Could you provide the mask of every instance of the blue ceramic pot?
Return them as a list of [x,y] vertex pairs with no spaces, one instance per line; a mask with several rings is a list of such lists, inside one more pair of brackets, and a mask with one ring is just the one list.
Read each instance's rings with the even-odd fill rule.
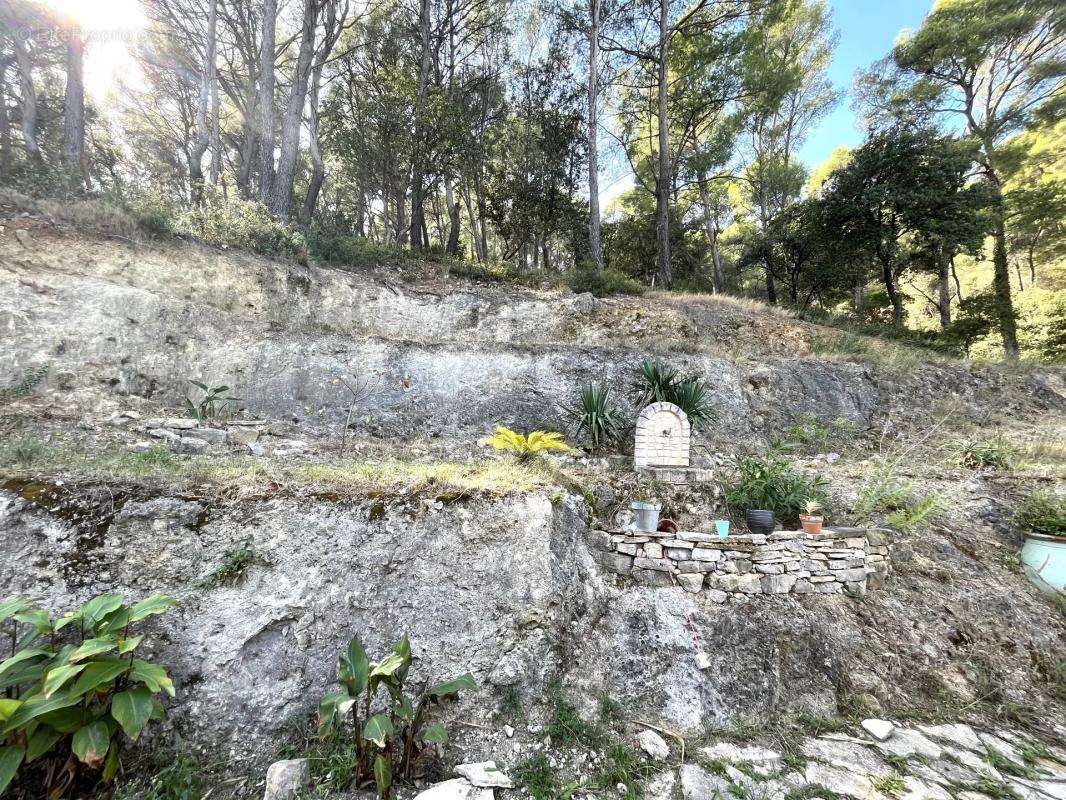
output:
[[730,524],[730,520],[716,520],[714,524],[719,538],[725,539],[728,535]]

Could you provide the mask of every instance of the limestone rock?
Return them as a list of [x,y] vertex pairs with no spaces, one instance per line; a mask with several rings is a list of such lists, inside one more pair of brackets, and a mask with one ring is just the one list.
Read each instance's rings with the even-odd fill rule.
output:
[[687,591],[691,593],[696,593],[700,591],[704,582],[704,575],[700,573],[691,573],[689,574],[681,574],[677,576],[678,583]]
[[695,764],[687,763],[681,767],[680,774],[682,797],[686,800],[711,800],[717,796],[729,797],[729,782],[723,778],[710,772]]
[[781,763],[781,753],[756,745],[740,745],[727,742],[719,742],[699,749],[700,754],[706,758],[736,763],[751,764],[757,771],[767,774],[775,769]]
[[474,763],[461,764],[455,767],[455,773],[468,781],[475,787],[488,787],[513,788],[513,781],[499,769],[494,761],[486,761]]
[[413,800],[494,800],[494,792],[492,788],[484,788],[474,786],[464,778],[456,778],[436,784],[417,795]]
[[249,445],[257,441],[259,437],[259,432],[256,428],[247,426],[232,426],[227,429],[229,442],[238,445]]
[[227,439],[227,431],[223,429],[198,427],[187,430],[184,436],[196,438],[212,444],[219,444],[224,443]]
[[677,782],[677,774],[672,770],[668,770],[657,774],[650,779],[644,786],[644,794],[645,800],[674,800],[676,794],[675,790]]
[[32,236],[28,230],[19,228],[15,230],[14,233],[16,239],[25,249],[30,249],[32,245]]
[[934,760],[940,758],[943,752],[942,748],[923,734],[913,729],[897,728],[887,740],[877,743],[877,747],[886,753],[897,756],[906,757],[917,755]]
[[647,755],[656,760],[665,760],[669,755],[669,747],[666,741],[655,731],[648,729],[640,732],[636,737],[637,744]]
[[310,784],[309,763],[307,759],[290,759],[278,761],[272,764],[267,771],[265,790],[263,800],[295,800],[300,792]]
[[862,721],[861,725],[869,734],[879,741],[883,741],[889,738],[896,727],[891,722],[884,720],[870,718]]
[[807,784],[818,784],[837,794],[849,795],[854,798],[867,798],[873,796],[875,790],[872,781],[864,775],[852,769],[824,764],[816,762],[809,762],[804,771],[804,778]]

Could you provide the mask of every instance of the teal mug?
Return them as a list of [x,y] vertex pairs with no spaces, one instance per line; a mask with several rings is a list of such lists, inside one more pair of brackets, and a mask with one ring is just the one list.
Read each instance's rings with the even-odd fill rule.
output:
[[719,538],[725,539],[728,535],[730,524],[730,520],[716,520],[714,524]]

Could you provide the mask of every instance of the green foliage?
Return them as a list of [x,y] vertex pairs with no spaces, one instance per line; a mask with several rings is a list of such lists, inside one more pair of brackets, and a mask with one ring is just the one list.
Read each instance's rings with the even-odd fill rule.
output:
[[908,792],[908,787],[902,776],[896,772],[891,772],[877,776],[873,781],[873,785],[876,790],[889,797],[900,797]]
[[43,441],[31,430],[23,430],[0,443],[0,464],[15,464],[22,467],[28,467],[44,458],[49,452],[49,446]]
[[526,791],[533,800],[559,800],[560,794],[562,788],[561,783],[546,754],[541,751],[516,764],[511,774],[517,785]]
[[166,447],[162,445],[153,445],[147,449],[133,454],[132,459],[137,466],[149,469],[169,469],[174,467],[177,463],[173,453]]
[[567,275],[566,283],[574,293],[590,293],[597,297],[604,297],[614,295],[641,295],[645,288],[637,281],[614,269],[606,268],[599,275],[591,263],[583,262]]
[[21,378],[9,386],[0,387],[0,404],[24,397],[45,380],[50,368],[50,362],[44,362],[36,367],[25,370]]
[[634,388],[638,406],[643,407],[654,402],[667,402],[676,405],[685,412],[693,431],[707,429],[717,418],[717,410],[711,398],[707,384],[697,376],[682,377],[672,368],[645,359],[641,367],[641,378]]
[[989,747],[986,754],[986,761],[995,769],[1002,774],[1036,781],[1040,776],[1038,770],[1026,764],[1016,762],[995,748]]
[[788,427],[783,435],[774,445],[775,449],[786,451],[797,451],[810,450],[814,452],[826,452],[832,447],[844,446],[858,434],[858,426],[853,421],[840,417],[825,421],[819,420],[816,416],[808,414],[800,414],[792,425]]
[[994,467],[998,469],[1009,469],[1012,464],[1013,449],[999,435],[997,438],[988,440],[973,440],[963,443],[959,450],[959,460],[964,466],[974,469],[985,467]]
[[1014,515],[1014,524],[1023,529],[1045,534],[1062,536],[1066,535],[1066,496],[1053,490],[1041,489],[1033,492],[1024,500]]
[[533,431],[527,435],[521,434],[497,424],[494,434],[485,440],[485,444],[497,450],[509,452],[520,460],[527,461],[544,452],[571,452],[571,448],[562,440],[562,435],[556,432]]
[[874,514],[885,514],[885,521],[902,532],[909,533],[923,529],[931,518],[941,509],[943,501],[938,495],[917,496],[915,482],[900,476],[898,459],[884,459],[871,471],[867,473],[852,512],[861,519],[867,519]]
[[[359,787],[373,781],[381,800],[395,798],[394,783],[396,779],[408,779],[417,761],[435,745],[442,745],[448,740],[445,728],[437,723],[427,724],[427,713],[431,707],[453,699],[463,690],[472,691],[477,688],[472,676],[468,673],[448,681],[431,685],[417,698],[405,695],[406,680],[414,657],[406,634],[385,658],[377,662],[370,661],[358,637],[353,638],[338,658],[338,676],[339,690],[326,695],[319,704],[318,725],[319,736],[325,739],[347,736],[353,740],[355,753],[354,784]],[[370,713],[382,689],[385,695],[386,713]]]
[[596,785],[604,792],[618,791],[617,787],[624,787],[624,792],[618,792],[626,800],[639,800],[642,796],[642,784],[652,774],[653,766],[636,755],[631,749],[621,742],[616,742],[609,747],[605,753],[605,763],[595,778]]
[[74,780],[80,765],[91,770],[100,770],[103,782],[110,782],[120,768],[123,739],[136,740],[149,721],[162,719],[163,708],[156,695],[165,692],[173,697],[175,688],[164,667],[135,658],[144,634],[132,635],[133,625],[150,616],[165,613],[176,601],[160,594],[128,606],[119,594],[97,596],[78,609],[56,618],[21,597],[0,602],[0,623],[14,644],[12,656],[0,664],[0,684],[7,688],[7,697],[0,701],[0,791],[1,795],[20,767],[39,762],[56,796],[62,795]]
[[560,684],[555,683],[549,688],[548,699],[551,705],[551,712],[546,731],[553,741],[564,744],[572,744],[579,743],[589,748],[601,747],[606,740],[606,732],[601,724],[584,720],[575,707],[564,695]]
[[400,264],[411,259],[411,254],[400,249],[383,245],[338,227],[316,222],[309,230],[307,236],[307,250],[315,259],[354,270],[360,270]]
[[185,408],[199,423],[236,411],[238,398],[229,395],[230,387],[225,385],[211,387],[200,381],[189,379],[189,383],[202,391],[203,395],[199,401],[195,402],[188,396],[184,398]]
[[579,407],[570,411],[575,418],[577,425],[577,433],[587,435],[593,452],[597,451],[603,446],[617,443],[623,435],[626,427],[625,416],[621,409],[611,401],[611,389],[604,383],[589,383],[584,386],[581,393]]
[[826,480],[820,476],[809,478],[791,466],[788,461],[779,455],[771,453],[764,456],[744,456],[737,461],[735,478],[726,488],[725,498],[729,505],[742,511],[761,509],[772,511],[777,519],[787,524],[796,524],[800,513],[810,499],[823,503],[826,498]]
[[822,736],[828,733],[846,733],[850,726],[847,720],[837,717],[827,717],[801,709],[795,715],[796,722],[809,734],[815,736]]
[[208,789],[203,778],[203,767],[195,755],[188,751],[179,751],[167,760],[166,764],[153,775],[146,779],[135,780],[118,787],[113,800],[201,800]]
[[209,192],[201,205],[190,208],[180,220],[180,228],[208,244],[225,249],[230,248],[249,251],[269,256],[295,257],[305,252],[306,247],[302,233],[274,219],[262,203],[235,197],[224,198],[220,193]]
[[225,555],[222,563],[208,574],[195,582],[194,586],[205,590],[221,586],[234,586],[239,582],[247,570],[256,561],[256,554],[250,544],[246,542],[228,551]]

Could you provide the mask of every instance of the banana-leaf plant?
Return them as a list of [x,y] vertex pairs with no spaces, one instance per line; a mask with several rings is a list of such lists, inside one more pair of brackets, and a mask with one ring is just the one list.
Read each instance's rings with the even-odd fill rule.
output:
[[338,690],[325,696],[319,705],[318,728],[320,737],[331,738],[350,732],[355,741],[356,759],[354,784],[360,786],[374,782],[380,800],[394,799],[394,777],[409,779],[414,766],[430,746],[447,742],[447,730],[439,723],[427,724],[427,712],[431,707],[456,697],[461,690],[475,690],[477,686],[469,672],[449,681],[428,686],[415,696],[406,694],[406,680],[413,660],[410,642],[405,634],[388,655],[376,662],[370,661],[359,638],[353,638],[338,659]]
[[102,781],[110,782],[120,768],[123,739],[136,740],[148,722],[162,718],[161,692],[174,696],[174,686],[164,667],[136,657],[145,635],[132,632],[135,625],[150,616],[162,614],[176,602],[168,596],[155,595],[129,606],[119,594],[104,594],[57,618],[22,597],[0,602],[0,630],[10,642],[10,656],[0,664],[0,796],[4,795],[21,768],[39,761],[46,785],[41,796],[52,798],[64,797],[82,769],[99,770]]

